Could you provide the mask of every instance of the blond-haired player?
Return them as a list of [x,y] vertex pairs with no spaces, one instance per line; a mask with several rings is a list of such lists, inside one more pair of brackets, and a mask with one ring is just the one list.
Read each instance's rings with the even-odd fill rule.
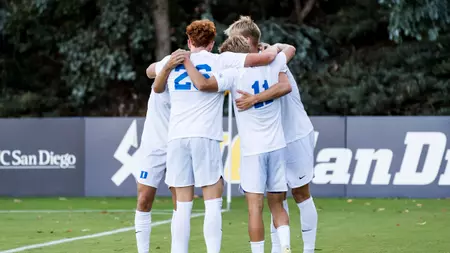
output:
[[[212,92],[230,90],[233,97],[238,97],[238,91],[251,93],[258,97],[261,91],[266,90],[274,96],[263,98],[265,102],[255,103],[250,110],[242,111],[237,111],[236,118],[239,133],[241,140],[241,188],[245,194],[247,200],[249,216],[248,228],[252,253],[264,253],[264,229],[262,213],[263,209],[264,193],[267,192],[269,205],[281,244],[280,250],[284,253],[290,252],[290,238],[289,217],[283,206],[283,195],[287,190],[285,172],[284,149],[286,145],[281,122],[281,110],[279,97],[289,93],[291,89],[287,76],[284,72],[287,71],[286,63],[295,55],[295,47],[288,47],[280,53],[270,65],[266,66],[248,68],[230,69],[214,73],[208,80],[198,71],[190,61],[186,60],[184,64],[191,79],[196,85]],[[232,36],[227,39],[220,48],[221,52],[233,52],[248,53],[250,48],[245,38],[241,36]]]
[[[305,110],[301,100],[297,84],[291,72],[288,69],[287,73],[289,82],[292,86],[292,92],[281,98],[282,118],[282,123],[287,144],[285,156],[286,160],[286,178],[295,200],[300,211],[300,217],[303,241],[304,243],[304,253],[313,253],[315,246],[318,216],[317,211],[310,193],[309,184],[313,177],[314,157],[314,135],[313,126]],[[228,36],[239,35],[246,37],[251,48],[251,52],[258,53],[261,34],[260,30],[250,17],[243,16],[227,28],[225,32]],[[238,107],[245,109],[249,108],[256,98],[250,94],[246,94],[237,101]],[[272,224],[271,228],[272,236],[272,253],[278,253],[280,248],[276,230]],[[282,49],[286,45],[280,44],[275,44]],[[284,204],[285,209],[288,210],[288,205],[286,200]]]

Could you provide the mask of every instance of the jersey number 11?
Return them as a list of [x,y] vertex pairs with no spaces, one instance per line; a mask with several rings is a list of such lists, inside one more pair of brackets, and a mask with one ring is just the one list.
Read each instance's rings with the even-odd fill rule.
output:
[[[268,101],[256,103],[254,106],[255,109],[257,109],[269,104],[273,102],[273,100],[266,100]],[[260,85],[259,81],[255,81],[253,85],[252,86],[255,95],[259,93],[260,93]],[[265,90],[269,89],[269,86],[267,80],[264,80],[262,87]]]

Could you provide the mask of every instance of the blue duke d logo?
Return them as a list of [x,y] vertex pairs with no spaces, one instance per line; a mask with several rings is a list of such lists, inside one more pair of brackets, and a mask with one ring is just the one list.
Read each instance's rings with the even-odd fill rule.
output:
[[148,172],[144,171],[141,171],[140,176],[141,179],[146,179],[148,175]]

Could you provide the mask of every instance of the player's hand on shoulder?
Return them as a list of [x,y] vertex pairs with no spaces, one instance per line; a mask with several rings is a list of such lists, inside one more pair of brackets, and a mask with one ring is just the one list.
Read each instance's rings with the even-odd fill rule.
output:
[[182,49],[179,49],[177,50],[171,54],[170,58],[166,65],[167,68],[172,69],[181,64],[185,61],[184,60],[190,56],[190,52]]
[[257,103],[256,98],[255,96],[251,94],[241,90],[237,90],[237,93],[241,94],[241,97],[237,99],[236,100],[236,105],[239,110],[244,111],[249,109],[255,105]]

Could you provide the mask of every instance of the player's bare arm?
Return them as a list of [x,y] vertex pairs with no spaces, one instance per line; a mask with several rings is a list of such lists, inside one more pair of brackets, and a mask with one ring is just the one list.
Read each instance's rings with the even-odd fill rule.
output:
[[244,67],[248,67],[263,66],[270,64],[276,57],[279,52],[279,48],[278,47],[274,45],[267,48],[264,52],[258,53],[251,53],[247,54],[244,65]]
[[186,57],[189,57],[190,53],[190,52],[184,50],[178,49],[178,50],[171,54],[171,56],[169,60],[164,66],[160,72],[156,77],[153,86],[153,90],[157,93],[161,93],[165,91],[165,87],[170,73],[177,65],[182,64]]
[[281,97],[291,92],[292,90],[291,84],[289,82],[287,74],[280,71],[279,76],[279,82],[263,92],[253,95],[241,90],[236,90],[242,96],[236,100],[236,105],[239,110],[246,110],[254,106],[256,103],[263,102]]
[[286,63],[290,63],[288,62],[294,57],[296,52],[296,48],[294,46],[287,44],[277,43],[273,46],[276,46],[280,52],[281,52],[285,53],[286,57]]
[[189,76],[191,80],[195,86],[199,91],[210,92],[217,92],[218,90],[218,86],[217,81],[214,76],[209,77],[211,78],[206,78],[198,71],[189,58],[185,58],[184,65]]
[[154,79],[156,76],[156,69],[155,71],[156,66],[156,62],[152,63],[146,70],[146,74],[149,79]]

